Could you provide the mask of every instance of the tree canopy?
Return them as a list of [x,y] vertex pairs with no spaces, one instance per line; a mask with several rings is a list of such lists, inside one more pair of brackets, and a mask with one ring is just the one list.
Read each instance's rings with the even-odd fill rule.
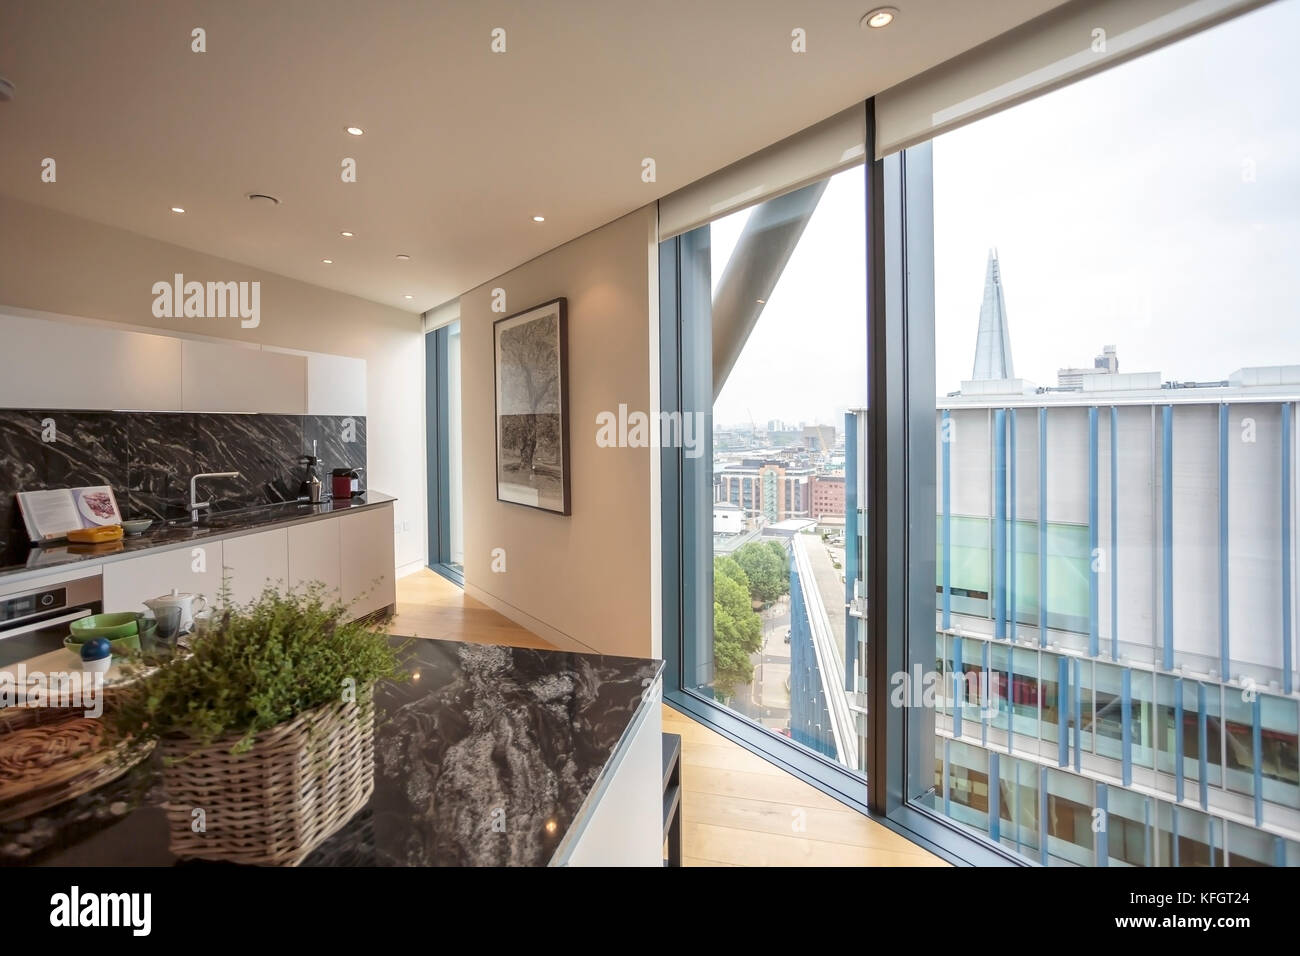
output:
[[745,573],[737,561],[729,557],[715,557],[714,562],[714,626],[713,630],[714,668],[713,690],[720,697],[732,697],[736,686],[751,683],[753,676],[753,666],[749,655],[760,650],[762,642],[762,622],[750,604],[750,585]]
[[734,560],[747,578],[749,591],[752,599],[766,605],[771,603],[789,591],[788,557],[784,545],[776,541],[751,542],[736,550]]

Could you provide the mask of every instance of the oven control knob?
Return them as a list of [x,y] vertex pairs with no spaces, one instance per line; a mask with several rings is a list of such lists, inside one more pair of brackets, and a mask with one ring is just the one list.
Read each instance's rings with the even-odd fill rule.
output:
[[47,607],[54,603],[54,596],[49,593],[41,594],[40,601],[41,605]]

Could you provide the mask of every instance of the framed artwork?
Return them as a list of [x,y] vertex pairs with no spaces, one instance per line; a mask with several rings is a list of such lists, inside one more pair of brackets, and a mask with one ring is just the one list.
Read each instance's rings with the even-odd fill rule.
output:
[[558,298],[494,322],[494,359],[497,499],[564,515],[570,515],[569,426],[566,298]]

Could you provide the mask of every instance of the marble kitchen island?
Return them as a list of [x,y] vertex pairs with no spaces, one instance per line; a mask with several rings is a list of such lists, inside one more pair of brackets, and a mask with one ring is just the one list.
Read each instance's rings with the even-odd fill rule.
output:
[[[375,791],[369,802],[348,824],[310,855],[303,865],[422,866],[661,865],[660,661],[412,638],[402,654],[413,677],[402,683],[383,682],[376,689]],[[156,766],[150,760],[108,786],[28,818],[0,825],[0,864],[165,866],[179,862],[170,853]]]

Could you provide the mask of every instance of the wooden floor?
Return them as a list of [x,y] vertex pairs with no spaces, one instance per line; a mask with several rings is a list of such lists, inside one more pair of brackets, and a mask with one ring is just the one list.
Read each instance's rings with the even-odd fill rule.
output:
[[944,866],[946,862],[667,705],[663,709],[663,730],[682,735],[683,853],[685,866]]
[[552,645],[480,602],[465,595],[463,590],[445,578],[426,568],[397,580],[397,611],[388,628],[391,634],[415,637],[448,639],[457,641],[548,649]]
[[[945,862],[672,708],[663,706],[663,731],[682,735],[683,831],[684,864],[694,866],[930,866]],[[391,634],[540,648],[552,646],[483,604],[464,595],[462,589],[426,568],[397,582],[397,613],[390,626]]]

